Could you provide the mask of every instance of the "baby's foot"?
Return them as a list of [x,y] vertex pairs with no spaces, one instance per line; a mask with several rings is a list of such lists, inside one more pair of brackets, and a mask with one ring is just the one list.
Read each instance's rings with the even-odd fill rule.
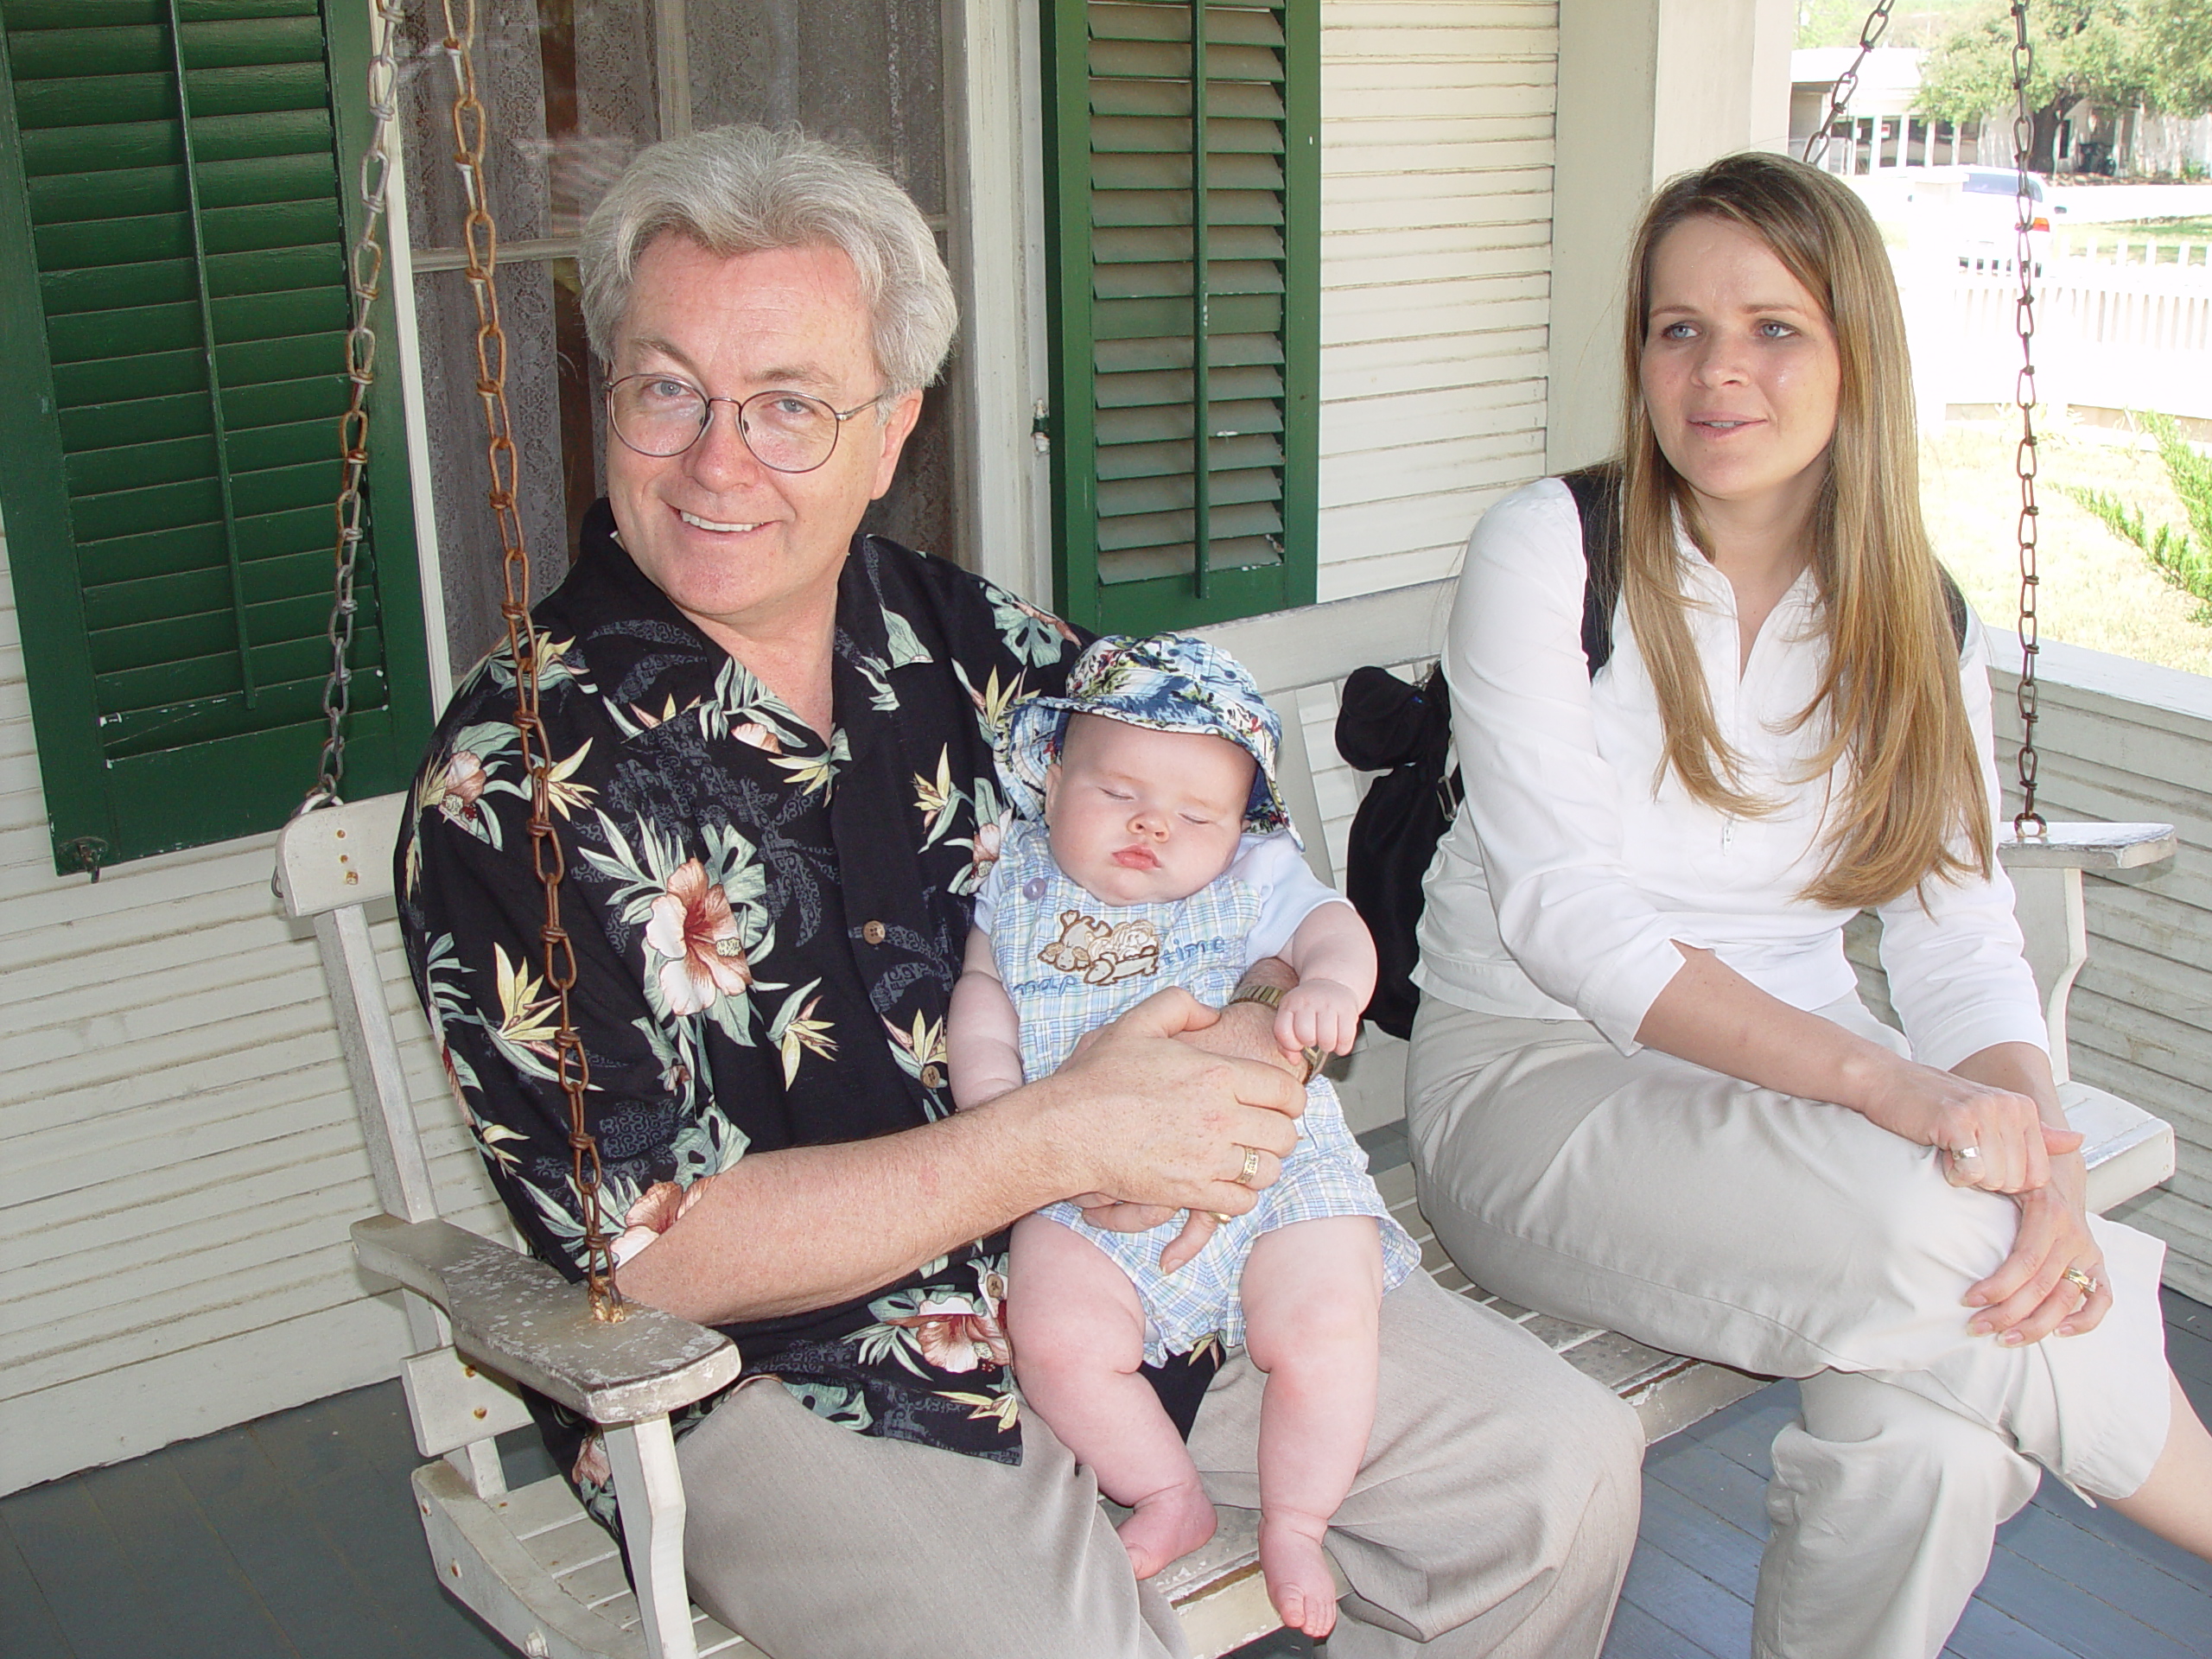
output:
[[1326,1525],[1306,1516],[1280,1516],[1263,1511],[1259,1529],[1259,1558],[1271,1601],[1285,1624],[1318,1638],[1327,1635],[1337,1621],[1336,1586],[1320,1541]]
[[1173,1486],[1140,1500],[1118,1529],[1118,1536],[1128,1553],[1136,1579],[1148,1579],[1175,1560],[1208,1541],[1217,1524],[1215,1512],[1201,1485],[1194,1479],[1186,1484]]

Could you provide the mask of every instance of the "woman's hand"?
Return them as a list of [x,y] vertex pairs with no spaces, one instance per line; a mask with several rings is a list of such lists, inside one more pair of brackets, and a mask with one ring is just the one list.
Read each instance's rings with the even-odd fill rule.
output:
[[[2021,1219],[2012,1250],[1995,1273],[1967,1290],[1965,1305],[1983,1309],[1967,1326],[1972,1334],[1993,1334],[2002,1344],[2017,1345],[2038,1341],[2055,1332],[2061,1336],[2081,1335],[2098,1325],[2113,1305],[2102,1255],[2088,1228],[2082,1194],[2086,1178],[2078,1158],[2060,1158],[2050,1185],[2016,1197]],[[2095,1287],[2088,1290],[2069,1271],[2090,1281]]]
[[1878,1073],[1856,1105],[1871,1122],[1917,1144],[1943,1149],[1946,1177],[1955,1185],[2012,1195],[2043,1189],[2050,1179],[2051,1157],[2071,1154],[2082,1145],[2080,1134],[2043,1123],[2037,1102],[2029,1096],[1885,1054]]

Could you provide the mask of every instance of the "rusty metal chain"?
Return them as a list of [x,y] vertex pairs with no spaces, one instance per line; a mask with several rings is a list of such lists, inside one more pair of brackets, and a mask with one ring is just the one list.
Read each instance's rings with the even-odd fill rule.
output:
[[488,118],[477,91],[474,53],[477,28],[477,0],[461,0],[461,22],[457,22],[455,0],[442,0],[445,32],[442,46],[454,78],[452,112],[454,157],[467,207],[464,223],[465,275],[476,314],[477,391],[484,416],[490,480],[489,501],[498,524],[503,553],[504,593],[501,611],[516,678],[515,720],[519,753],[530,779],[529,837],[545,906],[541,933],[547,985],[557,1000],[557,1026],[554,1039],[556,1074],[569,1106],[572,1175],[583,1223],[588,1292],[593,1315],[605,1321],[624,1317],[608,1240],[601,1224],[601,1160],[585,1117],[589,1065],[572,1016],[570,995],[577,976],[575,950],[561,919],[560,889],[566,865],[550,810],[552,760],[538,710],[546,639],[536,628],[530,612],[531,574],[518,507],[517,458],[505,395],[506,343],[500,321],[496,282],[497,228],[486,205],[483,155]]
[[2023,430],[2015,454],[2020,496],[2018,532],[2020,588],[2018,632],[2023,662],[2015,696],[2023,734],[2016,768],[2022,804],[2013,821],[2016,837],[2043,836],[2047,826],[2037,809],[2038,754],[2034,741],[2040,693],[2035,672],[2039,649],[2037,550],[2039,511],[2037,502],[2037,449],[2033,416],[2037,391],[2033,353],[2035,292],[2031,227],[2036,217],[2029,168],[2033,141],[2033,118],[2027,89],[2033,68],[2033,53],[2028,33],[2028,0],[2013,0],[2010,9],[2016,30],[2012,58],[2016,107],[2014,124],[2017,182],[2016,330],[2022,348],[2022,364],[2015,386]]
[[347,268],[352,314],[345,348],[351,399],[340,423],[342,480],[335,504],[337,531],[334,556],[333,604],[327,630],[332,658],[321,706],[327,726],[315,781],[294,816],[340,804],[352,673],[349,660],[358,610],[353,590],[364,531],[364,482],[368,462],[369,397],[373,385],[377,339],[371,320],[384,275],[385,255],[380,236],[391,175],[391,137],[397,120],[397,70],[390,48],[402,18],[399,0],[374,0],[366,93],[373,131],[361,159],[359,192],[364,213]]
[[1856,54],[1832,86],[1827,112],[1815,131],[1809,136],[1801,159],[1808,165],[1823,166],[1834,125],[1848,106],[1857,87],[1859,70],[1885,31],[1894,0],[1878,0],[1863,24]]

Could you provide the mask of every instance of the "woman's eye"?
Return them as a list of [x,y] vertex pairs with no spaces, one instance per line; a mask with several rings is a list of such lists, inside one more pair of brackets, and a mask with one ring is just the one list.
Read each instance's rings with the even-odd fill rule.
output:
[[1763,337],[1772,339],[1786,338],[1795,334],[1796,330],[1786,323],[1770,320],[1758,324],[1758,331]]
[[1694,331],[1692,324],[1679,321],[1664,325],[1658,330],[1659,337],[1663,340],[1678,340],[1692,338]]

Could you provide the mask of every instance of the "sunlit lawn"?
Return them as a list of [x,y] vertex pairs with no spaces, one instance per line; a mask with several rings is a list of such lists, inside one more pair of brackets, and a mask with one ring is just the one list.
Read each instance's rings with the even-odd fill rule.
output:
[[[2068,484],[2106,490],[2143,509],[2149,522],[2186,529],[2186,521],[2154,451],[2133,447],[2122,435],[2054,423],[2040,426],[2039,618],[2042,637],[2202,674],[2212,674],[2212,626],[2190,620],[2199,601],[2171,586],[2135,547],[2114,536],[2059,487]],[[2017,626],[2019,595],[2017,531],[2020,489],[2013,468],[2018,431],[2000,425],[1953,424],[1923,441],[1923,505],[1936,550],[1985,620],[1993,626]]]

